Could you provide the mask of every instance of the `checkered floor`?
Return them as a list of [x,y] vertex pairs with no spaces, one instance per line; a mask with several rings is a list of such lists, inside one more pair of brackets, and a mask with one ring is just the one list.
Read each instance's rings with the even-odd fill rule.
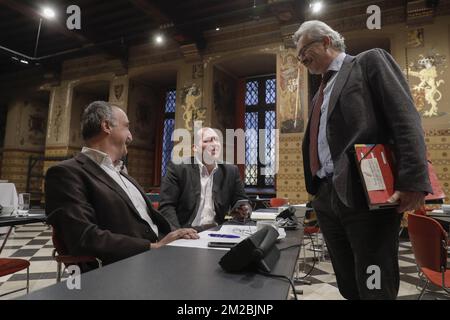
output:
[[[24,226],[17,227],[9,239],[2,253],[2,257],[14,257],[27,259],[31,262],[30,271],[30,292],[56,283],[56,264],[52,257],[52,251],[51,228],[43,224],[32,224]],[[343,299],[339,293],[330,260],[325,255],[325,260],[316,261],[314,269],[306,279],[310,281],[312,285],[296,285],[297,290],[303,290],[303,294],[298,295],[299,299],[316,300],[334,300]],[[417,299],[419,292],[416,286],[418,282],[417,271],[410,243],[405,240],[400,243],[399,254],[401,281],[398,299]],[[0,278],[0,294],[26,286],[26,270]],[[299,276],[303,276],[302,270],[309,271],[315,256],[310,249],[309,241],[305,240],[306,256],[306,268],[303,264],[304,250],[300,253]],[[450,299],[436,288],[431,287],[431,292],[426,294],[424,299]],[[1,299],[13,299],[23,295],[26,291],[21,291],[0,298]],[[0,237],[1,242],[4,237]]]

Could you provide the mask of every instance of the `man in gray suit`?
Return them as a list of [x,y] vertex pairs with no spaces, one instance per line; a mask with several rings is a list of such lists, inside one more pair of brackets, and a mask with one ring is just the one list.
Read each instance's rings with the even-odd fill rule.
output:
[[[237,166],[220,162],[221,146],[218,135],[212,128],[205,127],[199,129],[195,134],[193,149],[194,157],[186,159],[188,163],[176,164],[169,162],[166,174],[161,183],[161,194],[160,211],[171,225],[172,229],[192,227],[199,231],[216,224],[222,224],[227,213],[241,200],[248,200],[239,173]],[[244,220],[249,217],[252,208],[245,203],[236,207],[230,214],[237,220]]]
[[[307,191],[314,196],[312,203],[314,208],[329,251],[340,292],[346,299],[395,299],[399,289],[398,234],[402,212],[420,207],[424,202],[425,195],[431,191],[427,169],[426,150],[420,118],[413,103],[407,82],[391,55],[381,49],[374,49],[361,53],[355,57],[345,54],[344,37],[321,21],[308,21],[303,23],[294,35],[299,61],[313,74],[322,74],[322,83],[312,102],[310,116],[303,143],[304,171]],[[398,208],[369,211],[355,162],[354,144],[393,143],[397,166],[395,192],[389,201],[399,203]],[[380,279],[373,280],[374,271],[379,272]]]

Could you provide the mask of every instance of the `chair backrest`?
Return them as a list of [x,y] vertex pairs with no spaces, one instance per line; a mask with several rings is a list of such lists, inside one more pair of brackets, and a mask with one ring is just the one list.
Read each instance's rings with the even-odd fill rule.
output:
[[56,231],[54,227],[52,225],[52,239],[53,245],[58,255],[65,255],[67,254],[67,250],[65,246],[61,240],[59,239]]
[[421,268],[427,268],[437,272],[445,271],[447,262],[447,234],[441,225],[435,220],[427,216],[409,213],[408,216],[408,232],[417,265]]
[[270,207],[279,207],[287,204],[288,203],[288,199],[286,198],[271,198],[270,201]]

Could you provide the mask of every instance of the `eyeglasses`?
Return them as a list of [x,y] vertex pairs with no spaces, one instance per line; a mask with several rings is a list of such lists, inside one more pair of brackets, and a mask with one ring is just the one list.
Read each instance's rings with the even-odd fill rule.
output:
[[322,42],[322,40],[313,40],[302,47],[299,51],[298,56],[297,54],[297,59],[301,62],[303,57],[306,52],[310,47],[311,46],[315,43]]

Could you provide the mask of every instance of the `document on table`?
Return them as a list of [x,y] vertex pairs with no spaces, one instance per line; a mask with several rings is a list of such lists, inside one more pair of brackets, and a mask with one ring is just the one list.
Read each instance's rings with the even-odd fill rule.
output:
[[[229,248],[224,248],[208,247],[208,242],[222,242],[237,243],[241,241],[248,236],[242,236],[237,234],[233,234],[226,232],[225,233],[222,229],[218,231],[210,231],[206,230],[199,233],[198,234],[200,238],[198,239],[182,239],[176,240],[168,244],[168,246],[189,247],[194,248],[198,248],[220,250],[229,250]],[[236,236],[232,238],[219,237],[211,236],[215,234],[220,235],[226,234]]]
[[[211,249],[220,250],[229,250],[228,248],[224,248],[208,247],[208,242],[221,242],[238,243],[240,242],[257,231],[256,226],[230,225],[223,225],[220,230],[216,231],[208,231],[208,230],[198,233],[200,239],[182,239],[176,240],[168,244],[168,246],[188,247],[195,248]],[[279,235],[278,239],[282,239],[286,237],[286,231],[282,228],[278,228]],[[222,235],[233,236],[233,238],[230,238],[218,236],[213,235]]]
[[[220,230],[222,233],[229,234],[234,234],[243,236],[245,238],[251,235],[257,231],[257,227],[255,226],[232,225],[223,225]],[[279,234],[278,239],[282,239],[286,237],[286,233],[284,228],[278,228],[278,232]]]

